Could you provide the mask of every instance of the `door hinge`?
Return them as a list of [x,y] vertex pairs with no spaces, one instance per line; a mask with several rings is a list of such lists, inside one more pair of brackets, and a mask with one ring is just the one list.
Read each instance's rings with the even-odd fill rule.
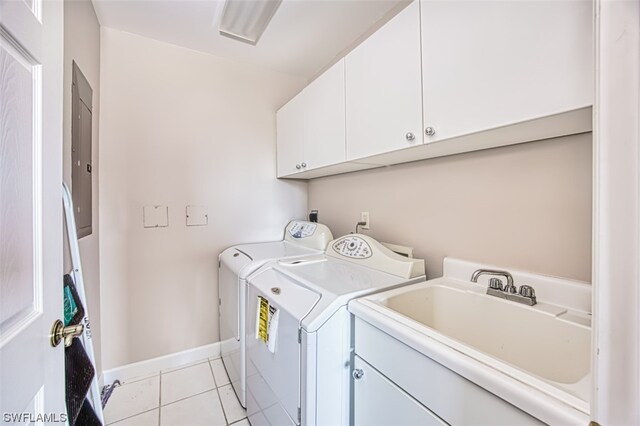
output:
[[302,408],[298,407],[298,412],[297,410],[298,416],[298,424],[301,424],[301,409]]
[[301,344],[302,340],[302,330],[300,327],[298,330],[298,343]]

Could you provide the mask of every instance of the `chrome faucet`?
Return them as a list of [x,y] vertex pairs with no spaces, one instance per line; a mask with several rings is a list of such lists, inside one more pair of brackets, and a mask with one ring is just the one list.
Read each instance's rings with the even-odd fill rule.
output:
[[527,285],[522,285],[518,291],[517,287],[514,285],[514,281],[512,276],[509,272],[501,270],[483,269],[479,269],[474,271],[471,277],[471,282],[477,283],[478,278],[482,275],[496,275],[506,277],[507,283],[504,288],[501,280],[497,278],[490,278],[486,294],[531,306],[537,304],[534,288]]
[[[477,283],[478,278],[482,275],[495,275],[504,276],[507,280],[507,285],[503,290],[512,293],[516,293],[516,289],[514,283],[513,277],[509,272],[501,270],[483,269],[478,269],[472,274],[471,278],[471,282]],[[503,291],[501,281],[497,280],[500,282],[500,289]],[[496,283],[496,281],[493,282]]]

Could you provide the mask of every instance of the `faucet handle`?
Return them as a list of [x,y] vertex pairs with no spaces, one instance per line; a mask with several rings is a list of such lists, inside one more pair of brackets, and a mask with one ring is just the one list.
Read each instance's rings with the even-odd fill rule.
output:
[[528,285],[522,285],[519,291],[521,296],[529,298],[535,298],[535,292],[534,288]]
[[503,285],[502,281],[498,278],[491,278],[489,281],[489,288],[502,291],[503,289]]
[[516,286],[513,284],[508,285],[504,287],[504,292],[511,294],[517,294],[518,290]]

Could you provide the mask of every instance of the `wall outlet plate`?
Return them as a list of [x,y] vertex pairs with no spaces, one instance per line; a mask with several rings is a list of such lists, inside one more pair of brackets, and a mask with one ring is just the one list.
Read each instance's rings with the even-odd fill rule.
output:
[[370,229],[370,217],[369,212],[361,212],[361,216],[360,221],[366,223],[360,227],[363,229]]
[[187,205],[186,208],[186,226],[204,226],[208,225],[208,210],[207,206],[203,206]]
[[168,206],[162,205],[147,205],[143,207],[143,226],[146,228],[151,228],[168,227]]

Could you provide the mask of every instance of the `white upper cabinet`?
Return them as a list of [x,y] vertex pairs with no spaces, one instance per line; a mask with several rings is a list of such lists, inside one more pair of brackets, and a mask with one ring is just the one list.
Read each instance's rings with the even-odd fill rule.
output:
[[304,137],[304,122],[303,93],[300,93],[280,109],[276,114],[277,124],[277,173],[278,177],[290,175],[299,171],[301,167]]
[[345,160],[345,70],[344,59],[342,59],[308,86],[305,90],[305,138],[303,152],[303,161],[307,164],[306,169],[312,169],[337,163]]
[[277,112],[277,161],[278,177],[286,176],[345,161],[345,103],[344,60],[341,60],[320,76]]
[[416,0],[346,56],[346,131],[347,161],[421,144],[423,140],[422,133],[422,118],[420,40],[420,19],[419,4]]
[[422,35],[422,64],[424,92],[424,127],[436,130],[432,136],[425,135],[425,143],[482,131],[593,105],[593,42],[592,37],[593,3],[588,1],[441,1],[421,0]]
[[278,112],[278,176],[304,179],[551,138],[591,131],[594,88],[593,31],[593,0],[415,0],[306,88]]

